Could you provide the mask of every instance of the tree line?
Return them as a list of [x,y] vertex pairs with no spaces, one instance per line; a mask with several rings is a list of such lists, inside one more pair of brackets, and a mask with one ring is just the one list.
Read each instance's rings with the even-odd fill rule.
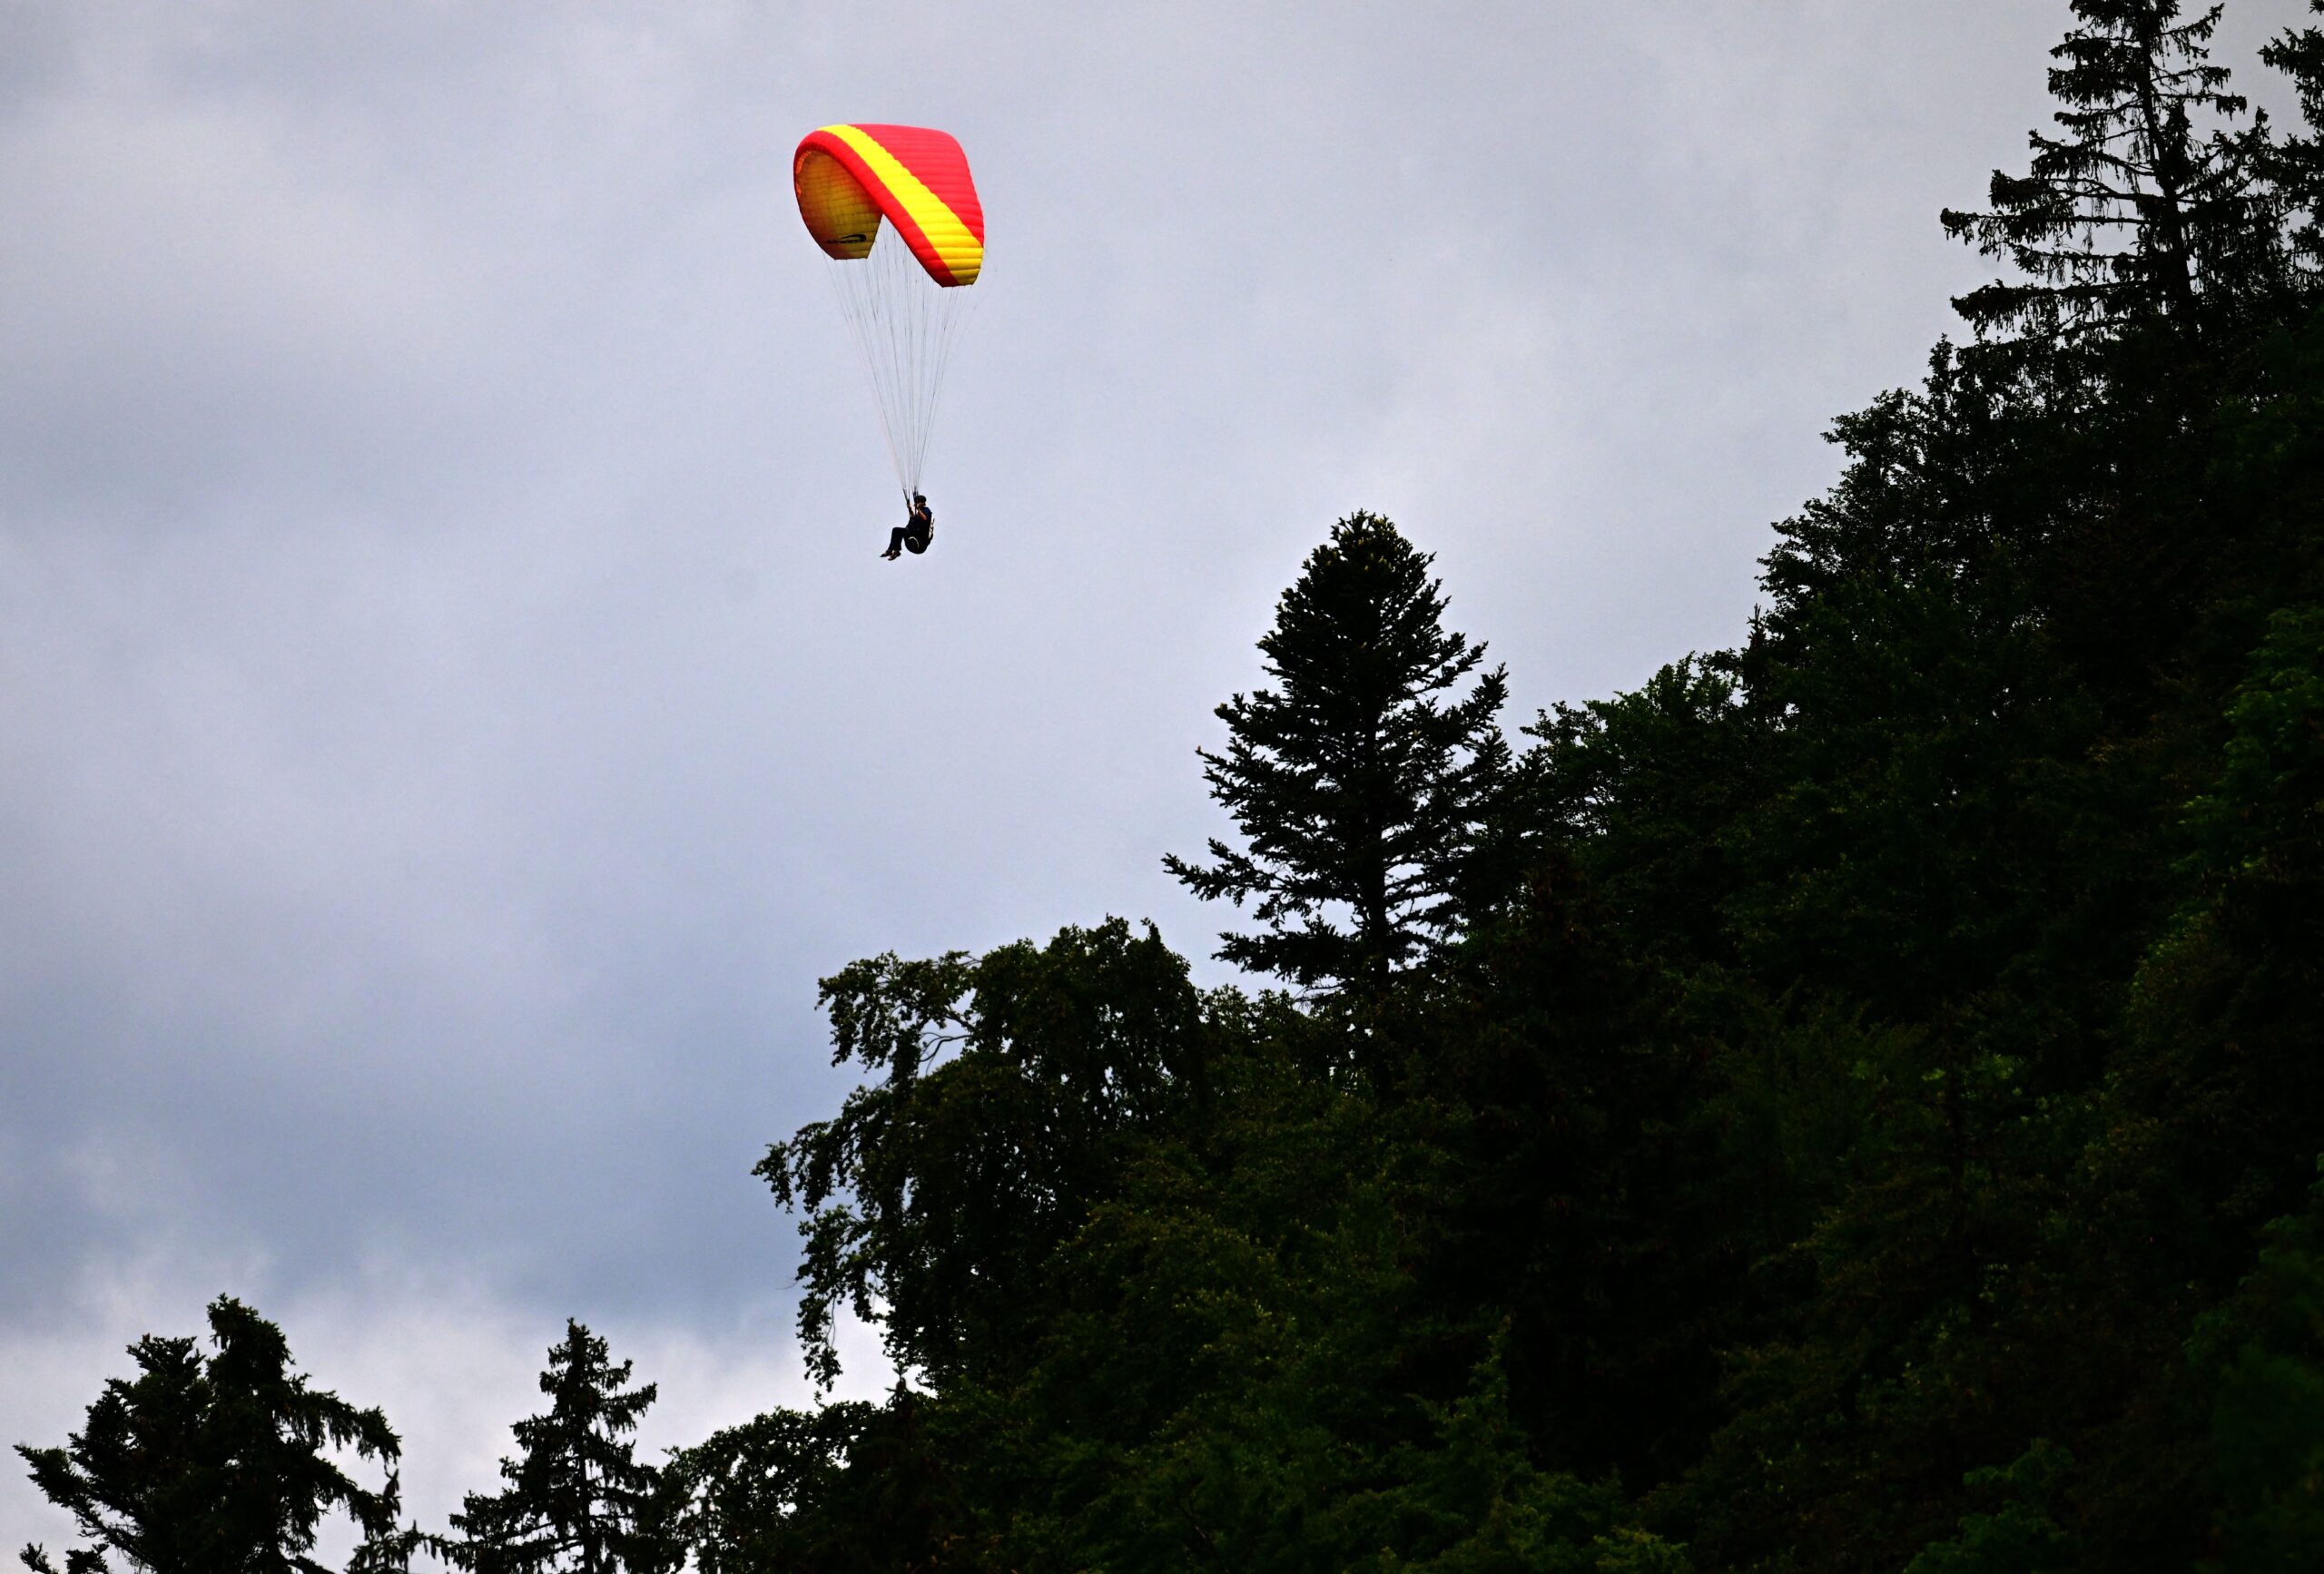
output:
[[[2028,162],[1943,226],[2003,266],[1916,382],[1837,421],[1842,478],[1776,530],[1747,638],[1670,663],[1638,689],[1502,727],[1504,674],[1455,631],[1429,556],[1385,518],[1350,515],[1308,558],[1261,644],[1267,685],[1227,700],[1205,778],[1236,829],[1169,871],[1242,915],[1217,953],[1269,987],[1201,989],[1154,930],[1114,920],[982,953],[861,959],[821,983],[837,1058],[864,1074],[839,1110],[773,1145],[757,1170],[802,1227],[800,1332],[816,1380],[832,1382],[842,1312],[877,1324],[901,1379],[885,1401],[777,1411],[646,1465],[624,1442],[651,1394],[574,1324],[499,1493],[474,1497],[441,1536],[397,1528],[397,1498],[309,1464],[332,1443],[393,1465],[385,1420],[306,1389],[247,1308],[213,1307],[214,1353],[149,1339],[65,1450],[25,1450],[39,1488],[78,1515],[88,1542],[154,1569],[300,1568],[319,1512],[351,1512],[373,1569],[427,1547],[472,1569],[1554,1570],[1556,1574],[2020,1574],[2324,1568],[2324,28],[2293,27],[2262,52],[2301,105],[2294,128],[2251,112],[2208,52],[2221,13],[2166,0],[2074,0]],[[258,1447],[283,1459],[257,1509],[223,1487]]]

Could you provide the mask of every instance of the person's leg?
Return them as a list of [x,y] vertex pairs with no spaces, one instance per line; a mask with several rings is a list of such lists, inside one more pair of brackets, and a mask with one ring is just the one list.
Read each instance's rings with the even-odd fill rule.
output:
[[891,540],[887,547],[880,556],[891,559],[898,557],[907,538],[907,532],[904,527],[899,526],[891,529]]

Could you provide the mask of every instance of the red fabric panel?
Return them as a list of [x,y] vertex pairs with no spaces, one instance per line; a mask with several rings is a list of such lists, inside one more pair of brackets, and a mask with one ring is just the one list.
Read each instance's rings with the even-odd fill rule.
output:
[[[925,128],[854,123],[854,128],[874,139],[952,212],[980,245],[985,238],[984,217],[963,151],[950,133]],[[798,186],[800,161],[810,149],[820,150],[836,159],[863,186],[911,247],[932,280],[949,288],[958,282],[917,221],[850,143],[821,128],[803,138],[794,154],[794,190]]]

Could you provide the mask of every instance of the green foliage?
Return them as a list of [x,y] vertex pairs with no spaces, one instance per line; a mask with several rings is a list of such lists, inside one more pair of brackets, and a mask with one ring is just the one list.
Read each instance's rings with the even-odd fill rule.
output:
[[1755,776],[1762,744],[1754,718],[1738,704],[1738,684],[1730,671],[1692,656],[1661,669],[1639,691],[1543,713],[1525,732],[1539,742],[1520,762],[1503,838],[1524,849],[1519,861],[1534,865],[1552,856],[1568,858],[1594,880],[1595,890],[1632,945],[1677,950],[1679,960],[1719,961],[1728,956],[1718,920],[1718,900],[1733,885],[1724,828],[1758,791]]
[[[918,1527],[888,1565],[1038,1569],[1168,1568],[1207,1561],[1261,1571],[1362,1568],[1678,1569],[1678,1552],[1635,1525],[1617,1490],[1541,1468],[1507,1400],[1507,1333],[1431,1292],[1429,1264],[1451,1264],[1443,1196],[1460,1156],[1442,1145],[1442,1104],[1414,1089],[1388,1103],[1323,1069],[1345,1058],[1316,1039],[1386,1029],[1187,986],[1182,960],[1118,923],[942,964],[946,978],[891,958],[827,985],[836,1031],[852,1050],[870,1022],[887,1082],[860,1091],[847,1126],[813,1127],[772,1155],[768,1170],[804,1198],[803,1168],[826,1155],[822,1210],[845,1207],[852,1253],[809,1293],[875,1296],[913,1324],[922,1392],[901,1391],[882,1412],[849,1412],[839,1427],[778,1415],[673,1467],[691,1475],[694,1545],[731,1548],[729,1567],[853,1567],[866,1494],[907,1482],[910,1509],[881,1519]],[[898,1431],[908,1410],[914,1448],[872,1461],[860,1440]],[[975,1200],[956,1167],[972,1157],[992,1211]],[[936,1301],[954,1319],[937,1329],[916,1309]]]
[[2249,1264],[2254,1230],[2299,1202],[2306,1163],[2319,1147],[2314,1116],[2324,1100],[2324,1069],[2315,1062],[2316,1002],[2324,997],[2324,615],[2310,606],[2279,611],[2250,659],[2247,675],[2224,706],[2225,745],[2214,753],[2213,785],[2185,806],[2179,871],[2190,892],[2139,963],[2125,1006],[2126,1055],[2104,1092],[2114,1139],[2098,1156],[2101,1176],[2149,1216],[2187,1269],[2222,1290]]
[[2233,1297],[2200,1321],[2188,1350],[2213,1397],[2211,1424],[2219,1512],[2219,1568],[2228,1574],[2257,1574],[2311,1567],[2324,1540],[2324,1184],[2319,1184],[2307,1208],[2272,1223],[2258,1264]]
[[2020,330],[2039,335],[2162,320],[2193,331],[2219,295],[2246,283],[2250,269],[2272,258],[2272,211],[2258,179],[2260,141],[2225,129],[2248,108],[2244,98],[2226,91],[2229,73],[2207,58],[2222,7],[2215,5],[2182,19],[2181,0],[2072,0],[2077,25],[2055,50],[2049,81],[2063,136],[2032,133],[2032,168],[2022,178],[1994,172],[1987,213],[1945,212],[1947,232],[1972,240],[1985,255],[2008,258],[2027,280],[1990,284],[1955,302],[1978,330]]
[[508,1486],[496,1494],[466,1494],[463,1510],[449,1519],[457,1537],[433,1539],[434,1549],[458,1567],[486,1574],[541,1574],[556,1569],[591,1574],[656,1570],[675,1567],[672,1550],[655,1529],[658,1472],[635,1460],[628,1437],[657,1394],[653,1383],[627,1390],[631,1362],[611,1362],[606,1341],[569,1319],[566,1337],[552,1348],[538,1387],[552,1402],[547,1412],[514,1423],[519,1456],[501,1461],[500,1474]]
[[920,1400],[901,1390],[888,1406],[835,1402],[812,1412],[774,1411],[676,1453],[663,1473],[655,1522],[667,1547],[688,1554],[694,1574],[881,1574],[955,1566],[963,1549],[947,1536],[946,1524],[959,1515],[921,1426]]
[[2049,1501],[2073,1462],[2070,1453],[2046,1441],[2039,1441],[2010,1465],[1969,1472],[1965,1481],[1970,1490],[1996,1496],[2001,1501],[1995,1511],[1964,1515],[1957,1537],[1927,1547],[1907,1566],[1904,1574],[2057,1574],[2073,1567],[2070,1539],[2049,1514]]
[[812,1124],[771,1149],[756,1169],[782,1202],[804,1213],[800,1330],[820,1382],[837,1376],[832,1320],[842,1305],[869,1321],[878,1306],[898,1366],[941,1378],[961,1369],[976,1351],[1008,1351],[1039,1301],[1027,1294],[1047,1255],[1116,1184],[1137,1136],[1188,1120],[1208,1099],[1206,1065],[1215,1038],[1238,1030],[1241,1002],[1200,995],[1157,936],[1111,920],[1098,930],[1066,930],[1044,949],[1019,943],[972,961],[959,954],[910,963],[890,956],[858,963],[822,982],[839,1063],[857,1059],[883,1078],[854,1091],[835,1120]]
[[1344,1567],[1404,1574],[1689,1574],[1686,1549],[1631,1523],[1617,1481],[1591,1486],[1568,1474],[1541,1471],[1531,1463],[1525,1434],[1512,1422],[1502,1352],[1498,1344],[1478,1366],[1470,1391],[1448,1404],[1427,1406],[1434,1430],[1432,1447],[1417,1451],[1410,1475],[1388,1490],[1350,1504],[1353,1516],[1381,1528],[1382,1549],[1368,1560],[1349,1562]]
[[2196,845],[2191,866],[2207,880],[2233,884],[2241,895],[2261,888],[2292,887],[2306,895],[2324,878],[2324,606],[2286,607],[2274,614],[2248,677],[2225,713],[2230,733],[2218,788],[2193,800],[2187,817]]
[[[1231,699],[1206,776],[1245,842],[1170,868],[1202,895],[1254,901],[1263,933],[1229,937],[1224,957],[1301,986],[1305,999],[1197,992],[1157,939],[1117,924],[973,958],[862,962],[824,984],[838,1045],[875,1079],[761,1166],[808,1233],[803,1324],[827,1378],[832,1308],[879,1318],[917,1388],[826,1434],[770,1421],[793,1451],[763,1467],[787,1548],[816,1547],[884,1481],[912,1506],[896,1565],[1017,1569],[1704,1569],[1709,1574],[2033,1574],[2324,1567],[2324,1295],[2317,1210],[2300,1200],[2324,1128],[2324,314],[2316,228],[2324,188],[2324,29],[2290,33],[2269,51],[2302,98],[2308,133],[2279,143],[2207,56],[2220,14],[2164,0],[2077,0],[2052,74],[2059,129],[1951,229],[2017,272],[1959,302],[1977,341],[1834,426],[1843,477],[1777,528],[1748,641],[1669,664],[1635,692],[1545,712],[1505,760],[1481,647],[1444,632],[1428,560],[1382,519],[1353,515],[1309,560],[1262,646],[1278,689]],[[876,1465],[858,1438],[910,1436]]]
[[1455,693],[1480,667],[1484,649],[1442,627],[1445,599],[1421,554],[1384,517],[1360,512],[1341,520],[1278,604],[1275,627],[1259,642],[1269,674],[1282,686],[1234,696],[1216,712],[1230,731],[1226,753],[1201,753],[1213,794],[1234,818],[1248,849],[1211,841],[1207,868],[1169,855],[1165,866],[1205,900],[1251,900],[1264,934],[1224,934],[1219,957],[1254,971],[1275,974],[1305,989],[1383,988],[1390,973],[1428,958],[1457,926],[1462,891],[1472,876],[1478,839],[1506,763],[1507,748],[1494,720],[1506,694],[1502,669],[1482,673],[1464,696]]
[[[2274,152],[2272,172],[2286,206],[2301,217],[2293,234],[2294,261],[2311,283],[2319,263],[2324,263],[2324,233],[2316,219],[2324,203],[2324,28],[2290,29],[2261,50],[2262,60],[2289,77],[2298,95],[2308,135],[2289,135]],[[2310,12],[2324,12],[2324,5],[2309,0]]]
[[[411,1538],[397,1530],[399,1441],[379,1409],[357,1409],[293,1372],[282,1332],[241,1302],[222,1296],[207,1308],[213,1352],[203,1356],[195,1339],[147,1336],[129,1347],[140,1372],[132,1380],[111,1379],[65,1447],[17,1446],[35,1484],[50,1501],[72,1513],[87,1545],[66,1552],[66,1574],[103,1574],[108,1554],[155,1573],[326,1574],[310,1554],[325,1515],[344,1511],[364,1535],[350,1572],[404,1568]],[[329,1455],[337,1450],[387,1466],[391,1473],[378,1491],[360,1487]],[[53,1568],[43,1549],[27,1547],[22,1561],[44,1574]]]
[[1635,1481],[1655,1481],[1680,1468],[1702,1444],[1725,1306],[1742,1264],[1726,1233],[1728,1209],[1712,1190],[1718,1133],[1689,1112],[1708,1093],[1713,1046],[1687,1018],[1667,976],[1629,954],[1613,915],[1580,869],[1545,853],[1522,889],[1451,954],[1436,988],[1399,1021],[1413,1107],[1405,1145],[1433,1176],[1419,1203],[1431,1227],[1417,1274],[1443,1324],[1471,1328],[1505,1321],[1504,1356],[1516,1413],[1545,1461],[1592,1479],[1616,1471]]

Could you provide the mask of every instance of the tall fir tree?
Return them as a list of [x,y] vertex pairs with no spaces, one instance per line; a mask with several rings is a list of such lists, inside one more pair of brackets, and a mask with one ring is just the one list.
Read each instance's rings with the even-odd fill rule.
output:
[[[2300,105],[2303,133],[2288,135],[2274,150],[2273,172],[2291,229],[2291,258],[2304,285],[2312,287],[2324,269],[2324,28],[2290,28],[2260,50],[2261,59],[2288,77]],[[2310,14],[2324,14],[2324,0],[2309,0]]]
[[1278,603],[1275,626],[1258,644],[1278,688],[1235,695],[1215,712],[1230,731],[1225,753],[1200,751],[1213,795],[1233,817],[1247,846],[1238,850],[1213,838],[1208,867],[1167,855],[1167,869],[1205,900],[1252,900],[1265,933],[1224,933],[1219,958],[1315,990],[1376,989],[1393,974],[1433,955],[1459,926],[1463,886],[1510,754],[1495,718],[1507,695],[1503,670],[1480,671],[1485,647],[1443,627],[1445,599],[1423,555],[1384,517],[1360,511],[1340,520]]
[[2271,189],[2264,182],[2265,119],[2238,128],[2248,102],[2228,90],[2229,73],[2208,59],[2221,6],[2182,18],[2181,0],[2073,0],[2076,25],[2053,51],[2049,80],[2061,134],[2030,133],[2033,159],[2025,175],[1992,174],[1988,212],[1945,211],[1946,231],[2014,264],[2026,278],[1991,283],[1956,300],[1955,305],[1984,337],[2039,339],[2157,321],[2199,336],[2221,306],[2253,291],[2280,259]]
[[615,1574],[663,1569],[673,1562],[655,1527],[655,1499],[660,1472],[635,1460],[631,1434],[657,1395],[655,1384],[627,1388],[633,1363],[610,1362],[607,1342],[570,1319],[565,1339],[552,1348],[538,1387],[552,1402],[547,1412],[514,1423],[520,1457],[500,1461],[507,1489],[496,1494],[467,1494],[462,1512],[450,1516],[455,1537],[437,1539],[436,1550],[458,1567],[480,1574]]
[[[88,1545],[66,1553],[66,1574],[103,1574],[112,1554],[151,1574],[328,1574],[310,1556],[324,1516],[341,1510],[354,1520],[364,1540],[348,1567],[351,1574],[406,1568],[410,1538],[397,1530],[399,1441],[379,1409],[358,1409],[292,1371],[286,1340],[279,1328],[237,1300],[222,1297],[207,1309],[214,1353],[204,1357],[195,1338],[147,1336],[129,1348],[140,1372],[134,1380],[111,1380],[65,1447],[17,1446],[35,1485],[52,1502],[73,1514]],[[381,1490],[363,1489],[329,1456],[333,1450],[378,1462],[390,1471]],[[54,1574],[44,1549],[26,1547],[21,1561],[36,1574]]]

